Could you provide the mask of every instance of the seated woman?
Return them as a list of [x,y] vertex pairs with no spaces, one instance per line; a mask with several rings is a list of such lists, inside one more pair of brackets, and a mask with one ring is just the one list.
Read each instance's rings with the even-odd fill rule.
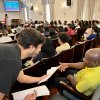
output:
[[33,57],[33,63],[34,63],[42,59],[42,58],[46,58],[54,56],[56,53],[54,46],[53,48],[53,43],[51,39],[50,38],[46,38],[46,42],[45,43],[42,47],[40,52],[39,53],[36,57]]
[[70,46],[68,42],[69,42],[70,38],[71,37],[67,36],[65,32],[63,32],[59,34],[58,37],[58,43],[61,45],[56,48],[56,52],[59,53],[64,50],[66,50],[70,48]]
[[90,39],[96,38],[98,31],[98,27],[97,26],[93,26],[91,30],[91,34],[87,37],[87,40],[92,40]]

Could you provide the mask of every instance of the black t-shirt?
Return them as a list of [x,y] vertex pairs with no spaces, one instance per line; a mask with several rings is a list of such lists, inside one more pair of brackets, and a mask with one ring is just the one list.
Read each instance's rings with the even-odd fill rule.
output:
[[21,53],[20,49],[17,44],[0,44],[0,92],[1,92],[8,95],[10,91],[11,86],[16,80],[19,73],[21,69],[22,64],[21,59]]

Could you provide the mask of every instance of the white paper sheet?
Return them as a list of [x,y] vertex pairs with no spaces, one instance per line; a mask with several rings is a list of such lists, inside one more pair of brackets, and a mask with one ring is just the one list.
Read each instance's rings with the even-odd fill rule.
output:
[[25,96],[34,92],[34,89],[37,93],[37,98],[39,96],[50,95],[50,93],[48,89],[45,85],[41,85],[43,86],[39,86],[34,88],[28,89],[21,91],[13,93],[12,93],[14,100],[24,100],[24,98]]
[[60,66],[56,67],[50,67],[52,68],[47,70],[47,75],[49,75],[38,83],[39,84],[48,80],[57,70]]

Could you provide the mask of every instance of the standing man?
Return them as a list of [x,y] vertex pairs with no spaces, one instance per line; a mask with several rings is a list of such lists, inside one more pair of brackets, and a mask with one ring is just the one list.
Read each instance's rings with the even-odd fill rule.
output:
[[34,77],[26,75],[25,76],[22,69],[21,71],[21,67],[22,65],[21,60],[26,58],[29,57],[33,56],[34,54],[36,55],[41,49],[42,45],[44,42],[44,37],[40,34],[42,33],[37,32],[35,29],[27,28],[26,29],[22,31],[19,35],[18,39],[17,40],[17,44],[0,44],[0,100],[2,100],[4,96],[9,94],[11,86],[16,80],[16,78],[19,82],[23,83],[27,83],[27,84],[31,83],[35,83],[41,81],[44,77],[45,79],[46,75],[44,75],[41,77]]

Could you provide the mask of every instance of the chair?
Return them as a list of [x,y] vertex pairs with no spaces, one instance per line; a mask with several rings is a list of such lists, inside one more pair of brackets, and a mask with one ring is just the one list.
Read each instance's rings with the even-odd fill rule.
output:
[[[67,97],[70,98],[70,100],[92,100],[90,99],[91,98],[77,91],[77,90],[72,88],[69,84],[65,83],[66,82],[60,81],[60,84],[61,84],[62,88],[64,90],[62,93],[66,97],[66,95],[69,95],[70,94],[70,97],[68,96]],[[72,98],[75,98],[75,99],[72,99]],[[67,91],[67,92],[64,91]],[[68,94],[68,93],[70,93]],[[68,93],[67,93],[68,92]]]
[[98,86],[94,92],[92,96],[91,100],[100,100],[100,86]]
[[92,48],[96,48],[97,46],[97,38],[93,38],[92,41]]
[[73,35],[71,35],[72,41],[72,45],[74,45],[77,41],[77,34]]
[[74,47],[74,51],[73,62],[80,62],[82,60],[83,56],[84,46],[84,42],[83,42],[79,44],[76,44]]
[[47,70],[48,69],[52,67],[58,66],[59,64],[59,56],[60,54],[59,53],[53,56],[54,57],[46,58],[42,59],[41,62],[44,63],[45,66],[47,66]]
[[87,40],[86,42],[85,40],[84,52],[83,53],[83,57],[85,55],[86,51],[92,48],[92,40]]
[[73,46],[72,48],[62,51],[59,55],[59,61],[62,63],[69,63],[73,62],[74,49]]

